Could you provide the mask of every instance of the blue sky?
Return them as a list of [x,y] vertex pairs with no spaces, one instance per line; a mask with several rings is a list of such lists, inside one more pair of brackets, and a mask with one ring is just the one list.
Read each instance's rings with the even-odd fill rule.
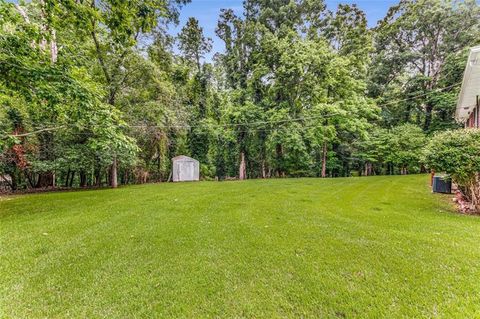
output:
[[[188,17],[194,17],[198,19],[204,30],[205,35],[214,41],[212,53],[217,52],[223,52],[223,42],[217,38],[215,34],[215,30],[219,14],[221,8],[231,8],[241,15],[242,9],[242,4],[243,0],[192,0],[191,3],[182,8],[181,13],[179,26],[170,30],[172,34],[177,33],[185,23]],[[339,3],[346,3],[350,4],[355,3],[366,13],[368,20],[370,26],[375,26],[378,20],[382,19],[390,7],[398,2],[398,0],[366,0],[348,1],[326,0],[328,9],[334,11]],[[211,53],[206,59],[211,60]]]

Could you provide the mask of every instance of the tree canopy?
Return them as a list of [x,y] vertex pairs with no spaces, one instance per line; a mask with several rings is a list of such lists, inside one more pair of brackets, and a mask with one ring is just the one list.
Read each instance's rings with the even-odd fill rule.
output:
[[365,13],[355,4],[341,4],[331,12],[323,1],[245,0],[242,15],[227,8],[220,11],[216,33],[224,48],[209,59],[212,43],[195,17],[189,18],[176,36],[168,28],[179,23],[179,12],[189,0],[135,0],[131,1],[95,0],[39,0],[12,3],[2,0],[0,6],[0,180],[12,190],[49,187],[85,187],[167,181],[171,170],[171,158],[181,154],[191,156],[201,161],[201,174],[203,179],[260,178],[297,176],[328,177],[381,174],[407,174],[426,170],[421,152],[434,132],[457,127],[452,115],[469,48],[480,43],[480,11],[476,1],[436,0],[400,0],[374,28],[369,28]]

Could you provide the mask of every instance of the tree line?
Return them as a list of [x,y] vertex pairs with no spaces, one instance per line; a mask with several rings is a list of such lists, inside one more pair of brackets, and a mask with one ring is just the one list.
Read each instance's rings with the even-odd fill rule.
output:
[[[342,4],[330,12],[323,0],[244,0],[242,15],[225,8],[219,14],[216,33],[224,45],[224,51],[212,53],[212,40],[206,37],[197,19],[190,17],[177,36],[170,35],[167,28],[179,23],[180,10],[189,0],[143,0],[125,1],[103,0],[41,0],[13,3],[2,0],[0,6],[0,182],[12,189],[56,187],[85,187],[167,181],[171,170],[171,157],[188,155],[200,160],[202,179],[296,177],[331,177],[360,175],[417,173],[423,170],[421,151],[433,133],[458,126],[453,116],[469,48],[480,43],[480,11],[476,1],[432,0],[403,0],[389,9],[386,16],[370,29],[365,13],[357,6]],[[206,54],[213,54],[213,59],[205,59]]]

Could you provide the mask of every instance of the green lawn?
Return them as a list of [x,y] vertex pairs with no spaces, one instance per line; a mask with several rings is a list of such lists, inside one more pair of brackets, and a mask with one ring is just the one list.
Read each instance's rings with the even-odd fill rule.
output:
[[271,318],[276,317],[388,318],[407,317],[475,318],[480,316],[480,218],[455,214],[449,197],[430,194],[427,176],[324,179],[267,180],[216,183],[210,182],[135,186],[112,190],[54,193],[0,198],[0,317],[15,318],[81,318],[223,317]]

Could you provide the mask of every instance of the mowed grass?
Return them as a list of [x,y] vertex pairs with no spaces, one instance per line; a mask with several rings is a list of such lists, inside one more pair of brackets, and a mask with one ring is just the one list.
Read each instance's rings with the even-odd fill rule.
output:
[[140,318],[163,317],[199,318],[208,317],[285,318],[295,317],[314,318],[387,318],[410,317],[469,318],[480,317],[480,218],[456,214],[449,197],[430,193],[427,176],[334,179],[327,180],[313,179],[263,180],[218,183],[212,182],[134,186],[113,190],[87,191],[4,197],[0,199],[0,318]]

